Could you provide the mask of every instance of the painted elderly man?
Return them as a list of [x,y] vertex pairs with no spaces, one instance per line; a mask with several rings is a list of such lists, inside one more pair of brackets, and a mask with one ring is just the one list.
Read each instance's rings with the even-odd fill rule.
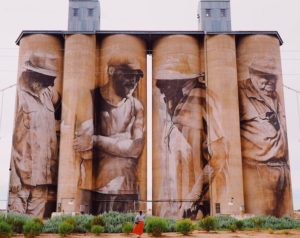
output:
[[[95,89],[93,93],[94,111],[94,134],[92,137],[92,141],[94,149],[94,158],[95,170],[93,171],[95,182],[93,205],[95,213],[101,213],[113,210],[122,212],[134,209],[134,201],[138,199],[138,190],[136,172],[138,160],[143,148],[144,142],[144,112],[142,103],[137,98],[132,95],[139,81],[144,76],[139,64],[136,60],[123,57],[113,57],[107,64],[108,83],[102,87]],[[82,135],[77,138],[74,143],[74,148],[78,151],[84,151],[90,145],[89,137]]]
[[9,203],[9,211],[28,214],[40,217],[43,217],[45,206],[47,199],[48,185],[53,185],[57,183],[57,140],[55,126],[55,109],[54,105],[59,101],[59,96],[53,87],[55,79],[57,75],[57,60],[51,56],[45,55],[32,55],[24,64],[24,70],[21,74],[17,91],[15,126],[13,137],[10,184]]
[[[170,217],[196,217],[199,209],[198,205],[203,203],[205,199],[210,200],[207,196],[208,187],[215,175],[223,171],[227,154],[226,149],[224,136],[218,122],[217,109],[215,102],[208,92],[205,84],[200,73],[192,71],[188,61],[184,59],[174,59],[172,65],[169,61],[166,65],[161,65],[156,76],[156,84],[164,98],[167,113],[166,114],[164,134],[165,152],[163,152],[162,157],[167,156],[161,160],[162,168],[166,169],[164,180],[159,199],[178,200],[178,203],[161,204],[159,215]],[[207,209],[202,207],[202,212],[206,216]],[[208,109],[210,113],[210,117],[208,117]],[[184,202],[185,199],[190,202]]]
[[291,195],[290,172],[288,160],[288,152],[284,109],[279,96],[276,90],[277,86],[278,77],[281,73],[277,62],[272,58],[264,57],[255,59],[249,68],[250,77],[240,83],[240,109],[241,131],[241,138],[243,162],[243,171],[246,212],[256,214],[272,215],[276,216],[291,215],[292,210]]

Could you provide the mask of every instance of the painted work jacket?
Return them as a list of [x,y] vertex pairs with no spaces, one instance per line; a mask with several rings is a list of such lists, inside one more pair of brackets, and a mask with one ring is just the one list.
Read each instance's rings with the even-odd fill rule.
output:
[[[211,167],[209,167],[208,163],[211,154],[217,151],[211,151],[211,145],[218,141],[223,140],[224,135],[218,121],[217,108],[213,99],[207,92],[206,87],[197,81],[193,81],[182,90],[183,96],[181,100],[176,107],[172,117],[168,115],[165,121],[164,136],[164,150],[163,155],[164,159],[161,160],[161,166],[166,169],[166,175],[164,179],[162,189],[160,192],[160,199],[181,200],[194,200],[198,198],[202,192],[203,184],[208,182],[210,176],[213,176]],[[160,216],[178,217],[182,217],[183,210],[189,208],[191,204],[190,202],[167,204],[163,203],[160,209]],[[220,146],[225,146],[222,142]]]
[[12,172],[11,176],[16,176],[15,180],[19,178],[22,184],[33,186],[40,185],[53,184],[57,183],[58,164],[57,157],[57,141],[55,125],[54,107],[53,104],[54,100],[57,100],[58,95],[54,88],[50,87],[44,89],[40,96],[36,95],[28,87],[20,86],[17,91],[16,116],[15,127],[13,137],[11,166]]
[[240,111],[242,155],[244,160],[248,160],[264,162],[278,160],[288,160],[287,155],[287,142],[285,118],[284,111],[277,94],[271,101],[271,103],[263,98],[254,87],[250,79],[240,82]]

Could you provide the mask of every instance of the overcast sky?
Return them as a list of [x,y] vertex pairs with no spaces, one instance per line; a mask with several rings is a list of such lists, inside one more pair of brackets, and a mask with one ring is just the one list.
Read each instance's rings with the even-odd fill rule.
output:
[[[300,91],[300,16],[299,12],[300,4],[299,0],[231,0],[232,30],[264,30],[269,31],[274,30],[278,31],[284,42],[281,50],[284,84],[290,87]],[[67,30],[68,10],[68,0],[20,0],[8,1],[2,0],[0,7],[0,89],[16,83],[18,51],[15,41],[22,30]],[[198,0],[100,0],[101,10],[101,30],[198,30],[197,17]],[[3,115],[0,119],[0,210],[4,205],[7,198],[8,182],[8,176],[14,108],[15,88],[13,87],[0,94],[0,111]],[[299,106],[297,102],[297,94],[291,90],[285,89],[285,99],[291,167],[294,204],[294,209],[300,209],[300,154],[300,129]]]

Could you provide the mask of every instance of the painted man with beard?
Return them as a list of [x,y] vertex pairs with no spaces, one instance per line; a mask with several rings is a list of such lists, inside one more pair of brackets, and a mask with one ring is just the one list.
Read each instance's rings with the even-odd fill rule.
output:
[[240,105],[241,137],[243,164],[244,187],[246,212],[256,214],[260,214],[278,216],[291,215],[292,209],[291,195],[290,172],[288,161],[287,141],[284,109],[276,89],[278,78],[281,72],[274,58],[264,57],[253,61],[249,68],[250,77],[240,83]]
[[[94,149],[94,160],[95,164],[93,174],[95,181],[95,194],[93,207],[95,213],[103,213],[111,210],[123,212],[133,210],[133,201],[138,199],[138,193],[136,171],[138,160],[143,148],[144,134],[144,115],[143,106],[139,100],[132,95],[139,81],[144,76],[139,64],[135,60],[119,57],[121,58],[112,58],[108,63],[107,71],[108,79],[108,83],[101,87],[95,89],[93,93],[94,109],[94,134],[92,137],[92,141]],[[75,150],[83,151],[89,147],[89,140],[84,137],[78,137],[74,146]]]

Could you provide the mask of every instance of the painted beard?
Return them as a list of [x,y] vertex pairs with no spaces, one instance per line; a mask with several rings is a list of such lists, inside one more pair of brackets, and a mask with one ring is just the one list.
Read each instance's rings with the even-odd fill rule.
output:
[[132,91],[135,87],[137,83],[135,80],[129,79],[115,79],[113,82],[114,87],[117,95],[123,98],[126,98]]

